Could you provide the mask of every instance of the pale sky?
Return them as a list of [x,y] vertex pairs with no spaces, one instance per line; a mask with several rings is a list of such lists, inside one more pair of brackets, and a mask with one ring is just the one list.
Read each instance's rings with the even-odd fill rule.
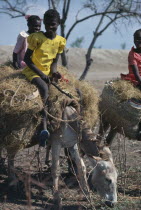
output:
[[[124,49],[130,49],[133,45],[133,34],[136,30],[140,28],[140,25],[137,23],[132,24],[134,25],[128,25],[126,29],[124,25],[120,25],[120,34],[119,32],[115,33],[114,28],[112,26],[105,32],[99,37],[95,45],[96,47],[100,47],[104,49],[121,49],[121,45],[124,43],[126,44],[126,48]],[[0,14],[0,24],[1,28],[0,33],[0,45],[15,45],[17,37],[20,32],[24,30],[27,30],[27,23],[24,17],[12,19],[9,16]],[[77,37],[84,37],[84,41],[82,45],[83,48],[88,48],[93,36],[93,31],[96,24],[97,19],[93,17],[93,19],[80,23],[75,29],[70,36],[67,42],[67,47],[69,48],[71,43],[75,41]],[[33,8],[28,11],[28,14],[33,15],[38,15],[42,18],[45,11],[48,10],[48,5],[46,0],[39,0],[37,5],[36,3]],[[80,7],[81,0],[76,0],[78,1],[75,1],[70,9],[70,11],[66,25],[66,30],[70,26],[71,26],[74,21],[75,15],[78,10]],[[42,29],[44,32],[44,26],[42,22]],[[58,30],[58,34],[60,34],[59,29]],[[59,12],[59,7],[58,10]]]

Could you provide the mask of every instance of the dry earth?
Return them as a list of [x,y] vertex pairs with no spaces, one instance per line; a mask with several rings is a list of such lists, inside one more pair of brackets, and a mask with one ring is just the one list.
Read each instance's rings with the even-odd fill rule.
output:
[[[119,172],[118,185],[118,204],[113,208],[116,210],[137,209],[141,209],[141,161],[141,142],[129,140],[120,135],[118,135],[111,148],[113,153],[115,162]],[[49,172],[44,165],[44,149],[40,155],[40,161],[35,151],[38,148],[36,147],[24,151],[19,153],[16,159],[16,163],[17,169],[22,167],[24,170],[31,171],[32,178],[40,181],[41,179],[45,182],[44,178],[46,176],[47,190],[41,191],[39,185],[33,184],[32,189],[32,195],[31,199],[32,205],[32,209],[55,209],[52,203],[51,188],[52,180]],[[106,81],[119,77],[121,72],[127,72],[127,61],[128,51],[122,50],[115,50],[93,49],[92,55],[93,61],[92,65],[88,74],[86,80],[90,81],[99,92],[100,93]],[[61,172],[62,170],[60,185],[61,183],[61,189],[63,200],[63,209],[71,210],[78,209],[109,209],[103,205],[95,192],[94,197],[93,208],[89,206],[88,202],[83,200],[77,184],[75,178],[66,178],[67,169],[63,155],[62,153],[61,162]],[[8,191],[6,182],[7,178],[6,173],[3,173],[0,177],[0,209],[4,210],[23,209],[29,209],[26,199],[21,195]],[[79,78],[85,66],[85,59],[86,49],[73,49],[68,50],[69,70],[75,74]],[[11,46],[0,46],[0,65],[11,58],[13,47]],[[32,165],[28,164],[32,162]]]

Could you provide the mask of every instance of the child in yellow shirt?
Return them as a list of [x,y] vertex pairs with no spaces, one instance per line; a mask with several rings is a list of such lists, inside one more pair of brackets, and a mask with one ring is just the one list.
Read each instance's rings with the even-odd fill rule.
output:
[[61,78],[61,76],[57,70],[57,63],[59,56],[63,51],[64,48],[66,44],[66,39],[56,34],[57,29],[60,23],[60,17],[59,13],[55,10],[51,9],[45,12],[43,21],[44,23],[46,32],[39,32],[32,34],[27,38],[28,44],[28,48],[26,52],[24,60],[27,65],[27,67],[23,70],[23,74],[31,81],[31,83],[35,85],[38,89],[42,98],[44,106],[43,113],[43,129],[40,134],[39,138],[40,142],[40,146],[44,146],[46,141],[47,140],[49,136],[49,132],[47,129],[47,116],[46,112],[48,99],[48,88],[50,81],[50,77],[56,77]]

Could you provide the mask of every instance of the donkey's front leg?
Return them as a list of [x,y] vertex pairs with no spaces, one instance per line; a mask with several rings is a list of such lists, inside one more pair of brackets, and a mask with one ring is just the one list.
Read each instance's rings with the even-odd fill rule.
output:
[[50,155],[51,145],[49,145],[51,144],[47,145],[46,150],[46,156],[45,163],[49,168],[50,164],[49,155]]
[[55,144],[53,141],[52,148],[52,166],[51,170],[53,179],[53,191],[54,203],[59,206],[61,205],[61,199],[58,188],[58,184],[60,172],[59,162],[59,158],[61,149],[61,144],[60,146],[59,142],[56,141]]
[[2,172],[6,170],[5,167],[5,158],[2,157],[2,152],[3,148],[1,146],[0,151],[0,172]]
[[85,195],[89,195],[89,188],[87,183],[86,172],[86,167],[83,160],[80,156],[77,144],[76,144],[72,147],[68,148],[72,158],[72,160],[73,158],[77,166],[79,181],[80,181],[80,185],[81,189]]
[[14,163],[15,153],[9,153],[11,152],[7,150],[8,158],[8,176],[9,182],[14,182],[12,181],[16,180],[16,177],[14,169]]

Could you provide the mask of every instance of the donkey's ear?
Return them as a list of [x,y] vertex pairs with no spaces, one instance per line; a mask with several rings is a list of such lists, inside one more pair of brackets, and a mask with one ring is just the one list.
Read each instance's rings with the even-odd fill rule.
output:
[[102,154],[103,158],[101,158],[107,161],[111,161],[113,164],[113,159],[111,151],[109,147],[105,146],[103,148]]

